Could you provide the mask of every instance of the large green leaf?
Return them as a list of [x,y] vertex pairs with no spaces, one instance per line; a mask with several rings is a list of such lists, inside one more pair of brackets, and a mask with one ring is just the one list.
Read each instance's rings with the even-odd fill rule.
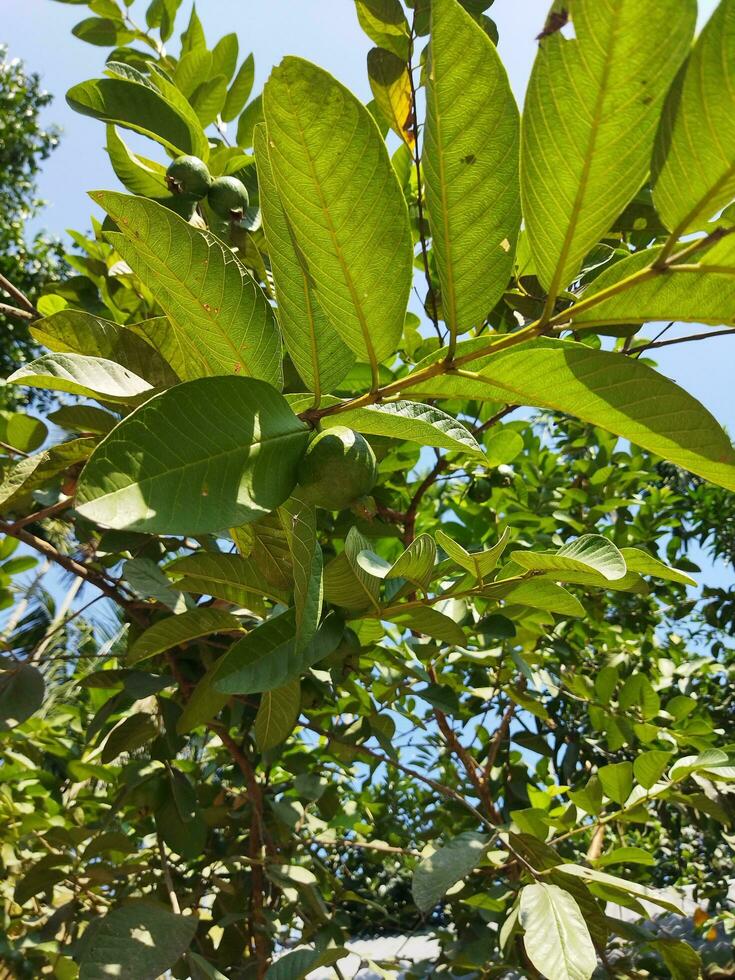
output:
[[[42,445],[48,433],[46,425],[40,420],[23,412],[13,412],[5,410],[0,410],[0,441],[23,453],[31,453]],[[0,448],[0,453],[7,451]]]
[[[683,262],[670,264],[665,271],[651,269],[661,253],[661,248],[646,250],[616,263],[600,275],[582,295],[584,301],[591,300],[600,293],[601,299],[575,315],[572,307],[575,325],[588,327],[670,320],[718,325],[725,324],[735,326],[735,237],[730,236]],[[604,298],[603,292],[634,276],[639,280],[633,281],[622,290]]]
[[369,50],[367,62],[369,83],[377,107],[396,134],[412,149],[415,141],[415,132],[411,81],[406,60],[388,50],[379,47]]
[[654,204],[663,221],[677,236],[703,228],[708,220],[735,197],[735,1],[722,0],[700,35],[683,72],[669,95],[661,120],[654,153],[653,166],[655,179]]
[[515,551],[510,556],[514,562],[527,570],[551,573],[553,579],[555,572],[563,573],[567,571],[596,572],[608,581],[622,579],[626,573],[626,563],[620,551],[612,542],[600,535],[587,534],[568,543],[556,552]]
[[177,383],[179,379],[160,355],[134,332],[113,322],[83,311],[64,309],[34,323],[30,330],[33,338],[54,352],[79,354],[113,361],[155,387],[169,387]]
[[416,442],[423,446],[432,446],[484,457],[484,450],[464,424],[440,409],[412,401],[400,400],[350,410],[331,416],[324,416],[322,426],[344,425],[366,434],[386,436],[404,441]]
[[625,804],[633,788],[633,767],[631,762],[624,762],[602,766],[597,773],[604,792],[610,799],[622,806]]
[[156,623],[143,632],[130,647],[127,656],[127,662],[133,664],[195,639],[220,632],[240,630],[240,622],[232,614],[217,608],[202,607],[189,610],[179,615],[169,617]]
[[298,718],[301,700],[300,680],[295,679],[280,687],[263,693],[255,720],[253,730],[258,748],[262,752],[274,747],[284,741],[291,732]]
[[175,577],[179,587],[187,591],[212,596],[237,605],[249,606],[260,596],[266,596],[280,602],[287,599],[287,593],[267,582],[263,577],[254,563],[236,554],[200,551],[194,554],[180,558],[168,565],[167,573]]
[[121,422],[100,444],[82,473],[77,492],[78,511],[86,517],[107,526],[175,534],[191,534],[212,532],[252,521],[281,504],[290,494],[296,482],[296,467],[306,447],[309,429],[295,417],[281,395],[264,382],[246,378],[216,377],[184,383],[166,391],[146,403]]
[[437,552],[435,542],[429,534],[419,534],[408,547],[395,561],[386,574],[387,579],[403,578],[422,589],[427,589],[432,579],[436,562]]
[[66,392],[111,402],[138,403],[154,392],[152,386],[145,380],[114,361],[104,358],[72,353],[54,353],[44,355],[24,365],[7,378],[7,384],[19,384],[42,389]]
[[585,920],[577,903],[571,894],[556,885],[537,882],[522,888],[520,895],[520,924],[524,931],[523,943],[527,954],[532,963],[547,980],[589,980],[597,966],[597,955]]
[[512,272],[517,237],[521,224],[518,167],[519,145],[519,114],[504,67],[491,39],[456,0],[433,0],[430,57],[426,91],[427,105],[423,159],[428,213],[432,234],[433,254],[441,285],[441,309],[453,336],[481,325],[505,290]]
[[215,690],[213,686],[213,679],[217,666],[216,662],[203,676],[192,691],[176,724],[176,730],[178,734],[185,734],[200,726],[212,721],[229,700],[229,695],[223,694]]
[[341,381],[354,362],[354,355],[340,337],[319,305],[305,258],[296,243],[292,227],[285,214],[272,172],[265,126],[261,124],[256,127],[254,140],[263,224],[266,237],[278,304],[278,317],[284,336],[285,345],[301,378],[317,396],[330,391]]
[[418,606],[402,611],[399,605],[393,613],[385,612],[385,619],[403,628],[426,635],[445,643],[462,646],[466,644],[466,637],[462,628],[452,619],[438,610],[429,606]]
[[44,698],[45,684],[43,676],[36,666],[29,664],[20,664],[0,672],[0,731],[9,727],[14,727],[25,721],[41,707]]
[[134,900],[110,911],[104,918],[92,921],[80,942],[79,965],[79,980],[108,980],[112,977],[134,977],[138,980],[154,980],[168,971],[187,950],[195,934],[198,923],[197,917],[176,915],[161,906],[146,900]]
[[214,689],[227,694],[250,694],[271,691],[286,684],[333,651],[341,640],[344,628],[341,620],[333,614],[328,615],[311,641],[301,650],[297,650],[295,632],[295,611],[291,609],[264,622],[235,644],[219,662],[213,678]]
[[[735,489],[735,451],[717,421],[698,401],[677,385],[636,359],[570,342],[541,338],[475,361],[472,377],[445,376],[431,379],[416,387],[423,398],[460,397],[485,399],[496,402],[516,402],[564,412],[603,428],[728,489]],[[470,340],[468,347],[478,343]]]
[[178,333],[166,316],[156,316],[125,327],[140,337],[168,364],[180,380],[185,381],[194,380],[202,376],[202,369],[197,359],[191,358],[189,348],[180,342]]
[[559,30],[542,37],[526,95],[522,128],[521,183],[524,217],[538,278],[553,296],[573,280],[586,253],[599,241],[641,186],[647,174],[660,111],[668,89],[686,55],[696,20],[696,0],[659,0],[654,4],[633,0],[571,0],[565,5],[577,36],[569,41]]
[[412,275],[412,245],[406,203],[385,146],[367,109],[327,72],[301,59],[288,57],[273,72],[264,90],[264,106],[272,168],[279,194],[299,246],[307,261],[320,304],[347,345],[377,372],[379,363],[393,356],[400,342]]
[[148,197],[160,199],[171,198],[171,193],[165,181],[166,168],[157,162],[141,157],[129,148],[118,134],[115,126],[108,124],[106,149],[115,174],[128,191]]
[[288,538],[293,570],[296,631],[296,645],[298,650],[311,640],[315,633],[321,616],[323,601],[323,557],[318,538],[316,511],[312,505],[301,502],[297,497],[293,497],[283,505],[283,518]]
[[182,95],[174,103],[149,83],[130,77],[115,76],[87,81],[74,86],[68,92],[66,98],[71,108],[85,115],[138,132],[158,142],[175,154],[193,154],[205,160],[209,152],[208,141],[196,116]]
[[108,234],[116,249],[151,291],[166,314],[179,343],[197,376],[241,374],[259,378],[277,386],[281,380],[281,343],[273,311],[262,290],[230,250],[211,234],[198,231],[173,212],[156,202],[115,192],[99,191],[90,195],[117,222],[120,232]]
[[0,484],[0,504],[6,513],[29,499],[32,492],[46,486],[50,478],[62,472],[72,465],[88,458],[94,447],[94,440],[87,438],[79,438],[54,446],[49,449],[21,459],[4,470]]
[[363,563],[358,562],[360,554],[369,550],[369,542],[354,526],[348,533],[343,551],[327,565],[324,571],[324,595],[327,600],[346,609],[361,610],[369,606],[376,610],[379,608],[378,598],[384,570],[377,574]]
[[404,12],[399,0],[355,0],[357,16],[361,27],[370,39],[380,46],[388,50],[405,61],[407,60],[409,51],[409,26]]
[[439,529],[436,533],[436,541],[454,562],[481,580],[495,568],[510,539],[510,530],[506,528],[496,544],[487,550],[475,552],[469,552],[445,532]]
[[473,832],[467,832],[449,840],[446,844],[421,861],[414,872],[412,882],[412,892],[415,903],[421,912],[429,912],[450,888],[470,874],[483,858],[487,847],[487,837]]
[[602,871],[571,864],[563,864],[558,867],[559,871],[579,877],[588,882],[592,882],[615,889],[643,900],[650,902],[676,914],[683,915],[681,907],[669,894],[663,895],[658,891],[628,879],[619,878]]

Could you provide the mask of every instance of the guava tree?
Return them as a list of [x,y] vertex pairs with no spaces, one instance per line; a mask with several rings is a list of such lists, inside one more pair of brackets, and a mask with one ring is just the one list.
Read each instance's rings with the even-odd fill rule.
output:
[[[177,0],[153,0],[140,27],[129,8],[95,0],[73,34],[111,50],[101,77],[76,84],[66,96],[73,108],[106,124],[106,151],[122,190],[91,190],[98,211],[90,236],[76,234],[78,276],[34,304],[17,297],[45,354],[11,374],[7,384],[55,392],[52,439],[42,419],[9,419],[0,532],[64,571],[115,620],[106,637],[92,623],[51,643],[75,612],[19,643],[9,631],[0,681],[5,955],[16,975],[72,977],[302,977],[317,966],[339,968],[345,944],[358,933],[432,928],[449,975],[590,978],[597,969],[609,976],[697,977],[701,955],[680,938],[606,915],[608,901],[638,913],[679,908],[667,884],[694,884],[706,935],[722,936],[732,802],[731,598],[690,599],[693,539],[730,555],[735,451],[717,420],[694,397],[657,371],[647,355],[661,345],[713,336],[735,321],[735,0],[724,0],[695,40],[696,0],[571,0],[550,10],[520,117],[482,0],[356,0],[356,17],[375,45],[368,57],[371,103],[367,107],[319,66],[288,56],[253,98],[254,63],[230,33],[210,48],[195,10],[171,54]],[[670,323],[665,341],[642,339],[649,322]],[[157,145],[142,156],[139,135]]]

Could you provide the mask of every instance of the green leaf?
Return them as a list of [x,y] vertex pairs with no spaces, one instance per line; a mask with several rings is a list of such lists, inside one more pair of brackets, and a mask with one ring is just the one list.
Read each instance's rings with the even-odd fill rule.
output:
[[506,605],[511,604],[523,605],[552,612],[563,616],[580,617],[584,616],[584,609],[579,600],[560,585],[542,578],[538,578],[509,584],[501,581],[483,588],[482,595],[491,598],[497,597],[503,599]]
[[595,862],[597,866],[602,867],[619,864],[636,864],[652,866],[656,866],[656,859],[650,852],[638,847],[624,846],[602,855]]
[[123,577],[139,597],[145,599],[153,599],[167,607],[177,614],[183,612],[186,608],[185,599],[181,592],[173,588],[157,563],[149,558],[140,557],[125,561],[123,568]]
[[602,871],[571,864],[562,864],[557,868],[561,872],[582,878],[585,882],[592,882],[615,889],[619,891],[659,906],[678,915],[684,915],[681,906],[668,895],[662,896],[659,892],[631,880],[619,878]]
[[623,578],[626,573],[626,563],[621,553],[613,543],[601,535],[587,534],[566,544],[556,552],[542,552],[518,551],[511,553],[510,557],[514,562],[527,570],[550,573],[552,578],[558,578],[563,581],[565,571],[582,572],[591,571],[600,575],[606,580],[615,580]]
[[426,90],[427,112],[423,158],[427,206],[432,235],[433,255],[440,281],[442,312],[453,337],[481,325],[507,288],[513,268],[516,242],[521,222],[518,169],[519,147],[519,114],[504,67],[491,39],[456,0],[433,0],[429,65]]
[[658,781],[665,771],[672,757],[672,753],[659,750],[649,750],[637,756],[633,763],[634,776],[637,782],[646,789],[652,788]]
[[[14,412],[0,409],[0,441],[24,453],[30,453],[39,448],[45,440],[48,433],[46,425],[40,420],[23,412]],[[0,453],[7,452],[0,447]]]
[[426,590],[432,581],[437,554],[435,542],[429,534],[420,534],[415,538],[404,552],[399,556],[384,576],[388,579],[402,578],[407,580],[421,589]]
[[263,292],[231,250],[210,234],[198,231],[175,213],[155,202],[118,193],[100,191],[90,195],[117,223],[122,233],[107,233],[117,251],[151,290],[167,316],[172,330],[197,376],[244,374],[281,386],[281,346],[273,311]]
[[35,322],[30,329],[35,340],[55,352],[76,354],[113,361],[154,387],[169,387],[176,384],[179,380],[164,359],[134,332],[113,322],[85,312],[67,308]]
[[[735,489],[735,451],[715,418],[695,399],[680,387],[636,359],[570,342],[541,338],[478,360],[472,370],[481,377],[434,378],[417,387],[422,398],[445,397],[481,398],[496,402],[511,401],[564,412],[605,429],[728,489]],[[467,344],[457,350],[460,355]]]
[[329,563],[324,570],[324,596],[326,600],[349,610],[362,610],[371,605],[376,611],[379,607],[378,599],[382,575],[377,575],[358,561],[360,553],[369,550],[369,541],[353,527],[346,536],[344,551]]
[[33,491],[46,486],[50,478],[62,472],[72,465],[87,459],[94,447],[93,439],[80,438],[69,441],[23,459],[5,469],[0,484],[0,503],[5,511],[9,511],[28,499]]
[[258,94],[247,106],[240,116],[237,128],[237,145],[243,149],[253,147],[255,130],[259,124],[263,122],[263,97]]
[[323,555],[318,539],[316,511],[313,506],[303,503],[297,497],[293,497],[283,505],[284,523],[288,537],[293,569],[296,634],[297,651],[311,641],[317,629],[321,615],[323,603]]
[[100,757],[103,764],[108,764],[113,761],[123,752],[131,752],[143,746],[156,737],[159,733],[155,722],[149,714],[140,712],[130,715],[121,721],[111,730],[104,743]]
[[265,975],[265,980],[304,980],[312,972],[323,966],[329,966],[348,955],[348,950],[340,947],[333,947],[321,950],[307,948],[294,950],[277,958],[268,968]]
[[668,775],[672,782],[679,782],[686,778],[693,773],[701,772],[715,779],[719,778],[728,781],[735,780],[735,765],[732,758],[724,751],[717,749],[708,749],[696,756],[688,756],[677,760],[671,768]]
[[470,553],[443,531],[439,530],[435,534],[437,542],[454,562],[471,573],[478,579],[482,579],[493,571],[509,542],[510,538],[510,529],[506,528],[495,545],[488,550]]
[[654,204],[663,221],[676,237],[704,228],[707,221],[735,197],[735,1],[722,0],[699,36],[684,70],[671,91],[662,116],[656,142],[653,161],[654,181]]
[[71,108],[80,113],[143,134],[161,144],[176,155],[191,154],[206,159],[209,153],[208,142],[196,116],[182,95],[177,103],[172,103],[151,85],[133,79],[116,76],[111,78],[93,79],[74,86],[68,92],[66,98]]
[[134,32],[126,29],[122,20],[105,17],[90,17],[82,20],[73,27],[71,31],[73,35],[81,40],[94,45],[106,47],[124,46],[136,37]]
[[148,197],[161,199],[170,198],[171,194],[165,182],[165,168],[160,164],[134,153],[124,142],[118,134],[114,125],[107,125],[107,151],[113,170],[128,191]]
[[283,206],[307,262],[320,305],[348,346],[377,372],[379,363],[392,358],[400,342],[412,276],[412,246],[406,202],[384,144],[367,109],[352,94],[325,71],[301,59],[288,57],[273,71],[263,93],[272,169]]
[[633,788],[633,765],[628,761],[604,766],[598,770],[598,776],[604,792],[610,799],[622,806],[625,804]]
[[176,732],[180,735],[187,734],[199,726],[205,725],[216,717],[229,700],[229,695],[223,694],[215,690],[213,686],[213,679],[218,665],[216,662],[203,676],[192,691],[176,724]]
[[696,587],[697,582],[687,574],[662,562],[641,549],[628,547],[621,549],[621,553],[626,563],[628,570],[643,575],[649,575],[658,579],[666,580]]
[[414,872],[412,880],[412,895],[417,906],[422,913],[431,911],[450,888],[470,874],[484,857],[488,842],[487,836],[472,832],[467,832],[450,839],[447,843],[422,860]]
[[212,72],[212,54],[204,47],[185,52],[177,63],[174,75],[174,80],[177,87],[188,100],[203,80],[209,77]]
[[647,676],[641,673],[635,673],[628,677],[623,685],[618,698],[619,708],[626,713],[637,706],[644,720],[650,720],[658,715],[660,708],[660,699]]
[[398,606],[395,612],[385,611],[384,615],[385,619],[404,629],[408,629],[425,635],[444,643],[462,646],[466,645],[467,640],[463,629],[452,619],[438,610],[428,606],[416,607],[404,611]]
[[333,416],[326,416],[322,421],[323,426],[345,425],[365,434],[384,436],[401,440],[415,442],[423,446],[433,446],[484,457],[484,450],[464,424],[437,408],[412,401],[399,400],[345,411]]
[[524,887],[520,893],[520,924],[524,931],[523,942],[526,953],[531,962],[547,980],[589,980],[597,966],[597,955],[585,920],[575,899],[567,892],[556,885],[538,882]]
[[357,16],[362,29],[373,42],[391,52],[405,62],[409,52],[409,26],[399,0],[355,0]]
[[252,91],[254,80],[255,67],[253,55],[249,54],[241,65],[228,91],[221,114],[223,121],[230,122],[239,115],[246,103]]
[[185,591],[208,595],[239,605],[250,606],[262,595],[278,601],[286,601],[288,594],[265,581],[254,564],[238,555],[201,551],[181,558],[168,565],[167,573],[177,577],[177,585]]
[[99,445],[81,475],[77,493],[78,511],[89,519],[110,527],[170,534],[193,534],[213,532],[252,521],[283,503],[296,484],[296,468],[308,440],[308,428],[296,418],[281,395],[264,382],[246,378],[218,377],[184,383],[159,394],[124,419]]
[[41,389],[60,391],[113,402],[137,403],[153,392],[152,385],[112,360],[72,353],[55,353],[42,356],[16,370],[7,380],[7,384],[20,384]]
[[570,41],[558,30],[542,38],[527,91],[523,116],[521,162],[521,187],[524,216],[537,276],[553,298],[575,278],[585,254],[598,242],[640,188],[647,174],[659,117],[665,95],[687,53],[697,17],[695,0],[662,0],[652,5],[635,0],[604,0],[591,4],[575,0],[567,5],[576,36]]
[[271,691],[288,683],[334,650],[342,639],[343,623],[335,614],[328,615],[310,643],[300,651],[296,648],[295,635],[295,611],[290,609],[265,621],[232,646],[219,663],[213,679],[214,689],[227,694],[251,694]]
[[299,716],[301,697],[300,681],[296,679],[276,689],[263,693],[254,724],[254,735],[259,751],[264,752],[280,744],[289,736]]
[[410,78],[406,61],[390,51],[382,48],[373,48],[367,53],[368,79],[375,103],[396,134],[412,148],[415,141],[413,103]]
[[212,65],[211,74],[215,76],[220,74],[225,76],[227,83],[231,80],[236,68],[239,51],[239,42],[236,32],[225,35],[217,42],[212,50]]
[[202,376],[202,369],[198,359],[192,358],[190,349],[179,341],[179,336],[165,315],[147,319],[138,323],[128,325],[126,328],[140,337],[165,361],[182,381],[194,380]]
[[306,261],[297,244],[291,224],[285,214],[272,173],[265,126],[261,124],[256,129],[254,141],[263,225],[266,237],[278,304],[278,317],[284,336],[285,345],[301,378],[317,396],[336,387],[354,363],[354,356],[333,327],[318,303]]
[[103,918],[92,921],[80,943],[81,951],[78,957],[79,967],[79,980],[109,980],[111,976],[134,977],[138,980],[154,980],[169,970],[186,951],[194,937],[198,923],[197,917],[176,915],[162,907],[147,900],[140,899],[128,902],[110,912]]
[[220,74],[208,79],[198,86],[189,100],[201,125],[205,129],[214,122],[224,105],[227,92],[227,80],[225,76]]
[[671,976],[671,980],[691,980],[702,975],[702,960],[700,954],[685,941],[669,937],[664,937],[649,941],[648,945],[659,953]]
[[198,638],[220,632],[231,631],[240,631],[240,623],[238,619],[226,611],[215,608],[203,607],[189,610],[180,614],[158,621],[142,633],[130,647],[126,658],[128,663],[133,664]]
[[9,727],[14,727],[21,724],[37,711],[43,703],[45,684],[43,676],[37,668],[29,664],[21,664],[0,672],[0,731]]
[[185,859],[192,860],[203,855],[206,841],[207,829],[199,809],[194,789],[185,775],[178,770],[169,768],[166,778],[163,782],[162,796],[155,810],[156,828],[166,844]]
[[599,276],[582,295],[584,301],[591,301],[594,297],[634,276],[638,281],[632,281],[612,295],[595,303],[575,317],[575,325],[591,329],[598,326],[642,323],[663,320],[721,325],[735,325],[735,301],[733,297],[732,283],[735,276],[735,239],[730,235],[706,249],[696,253],[678,263],[674,262],[663,271],[652,266],[661,256],[661,248],[657,247],[634,254],[614,264]]
[[56,425],[71,432],[99,434],[106,434],[118,423],[118,418],[110,412],[95,406],[85,405],[65,405],[48,414],[48,419]]

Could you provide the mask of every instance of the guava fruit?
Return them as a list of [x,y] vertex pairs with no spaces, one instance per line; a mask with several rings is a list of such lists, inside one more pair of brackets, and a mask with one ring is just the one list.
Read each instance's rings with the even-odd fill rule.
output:
[[180,195],[195,200],[202,199],[209,191],[212,179],[206,164],[196,156],[184,155],[175,159],[168,168],[166,174],[166,184],[174,195]]
[[238,178],[227,176],[217,178],[212,182],[207,195],[209,205],[214,213],[220,217],[232,220],[241,220],[249,203],[249,195],[246,187]]
[[341,510],[349,506],[357,499],[369,493],[375,483],[377,475],[376,459],[371,447],[362,435],[344,426],[334,426],[319,433],[310,444],[299,466],[297,477],[299,485],[299,496],[309,502],[328,510]]

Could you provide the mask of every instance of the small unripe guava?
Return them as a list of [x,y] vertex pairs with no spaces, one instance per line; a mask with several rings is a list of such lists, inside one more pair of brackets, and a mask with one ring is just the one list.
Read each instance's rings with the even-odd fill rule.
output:
[[208,193],[208,203],[214,213],[220,217],[235,221],[241,220],[249,203],[249,195],[246,187],[238,178],[227,176],[215,178],[210,187]]
[[299,486],[299,496],[309,502],[329,510],[341,510],[349,506],[357,499],[369,493],[376,481],[377,471],[375,456],[371,447],[362,435],[344,426],[334,426],[319,433],[310,444],[299,466],[297,475]]
[[202,199],[209,191],[212,179],[206,164],[196,156],[185,155],[177,158],[171,163],[166,172],[166,184],[172,193],[196,200]]

